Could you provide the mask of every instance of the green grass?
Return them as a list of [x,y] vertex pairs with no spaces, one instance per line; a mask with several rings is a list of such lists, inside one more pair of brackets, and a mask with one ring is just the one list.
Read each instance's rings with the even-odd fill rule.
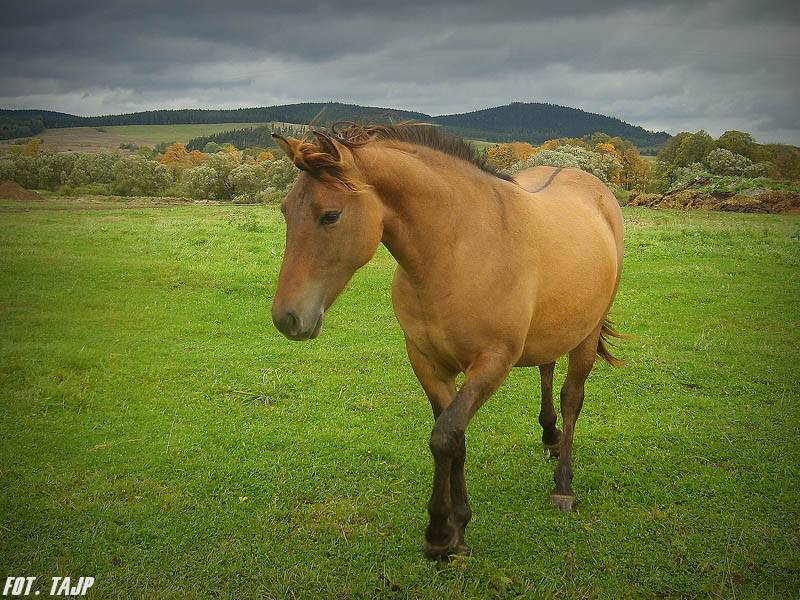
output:
[[57,129],[49,129],[44,133],[48,136],[59,136],[80,134],[84,132],[92,135],[96,132],[130,137],[145,141],[155,145],[163,142],[167,143],[177,141],[185,143],[196,137],[212,135],[224,131],[255,127],[264,123],[218,123],[216,124],[193,124],[106,126],[101,128],[87,127],[81,127]]
[[301,345],[282,338],[271,325],[270,306],[284,241],[280,215],[275,207],[170,207],[82,210],[79,203],[41,203],[38,210],[17,213],[20,203],[0,200],[0,391],[0,583],[8,576],[94,576],[93,598],[788,598],[800,595],[800,469],[798,392],[800,217],[627,209],[626,267],[614,314],[621,330],[636,336],[616,349],[631,365],[616,371],[602,364],[591,377],[576,436],[574,486],[579,498],[578,514],[560,514],[547,505],[554,464],[541,453],[536,371],[518,369],[478,414],[468,430],[467,474],[475,516],[467,534],[475,555],[447,566],[428,563],[420,554],[432,471],[427,445],[431,413],[407,362],[389,297],[393,259],[383,250],[357,275],[327,317],[321,338]]

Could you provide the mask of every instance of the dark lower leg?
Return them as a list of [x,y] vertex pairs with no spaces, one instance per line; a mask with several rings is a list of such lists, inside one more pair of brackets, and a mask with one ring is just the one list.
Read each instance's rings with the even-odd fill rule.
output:
[[555,362],[549,364],[540,366],[541,386],[541,407],[539,417],[539,422],[543,429],[542,440],[545,448],[549,450],[552,455],[558,456],[558,448],[561,437],[561,433],[556,426],[557,418],[553,402],[553,375]]
[[599,330],[570,353],[568,371],[565,382],[561,390],[561,410],[563,422],[563,430],[559,447],[559,459],[554,474],[555,487],[550,496],[551,502],[561,510],[569,512],[574,510],[575,502],[575,495],[571,484],[573,479],[572,460],[572,454],[575,425],[583,405],[585,381],[593,367],[597,345]]
[[462,554],[469,553],[469,549],[465,542],[465,530],[472,516],[472,512],[469,503],[467,492],[464,467],[466,451],[465,445],[465,441],[462,437],[462,442],[454,455],[451,467],[451,474],[450,485],[452,508],[451,519],[453,524],[456,528],[459,536],[459,547],[457,553]]
[[429,522],[425,535],[426,543],[426,554],[431,548],[435,552],[442,549],[447,549],[454,545],[455,530],[450,521],[452,509],[450,475],[453,461],[448,457],[440,455],[435,457],[433,491],[428,504]]
[[430,447],[435,462],[433,491],[428,507],[430,518],[424,550],[427,557],[446,559],[451,554],[463,554],[469,551],[463,541],[464,530],[471,516],[464,475],[465,447],[465,429],[478,409],[496,389],[508,373],[513,362],[502,356],[491,353],[480,357],[467,369],[464,383],[452,402],[438,415],[430,439]]
[[579,414],[582,404],[584,392],[582,383],[579,388],[569,389],[566,385],[561,394],[562,402],[563,430],[559,451],[559,459],[554,474],[555,487],[550,496],[551,502],[560,509],[567,512],[574,511],[575,495],[571,485],[573,477],[572,462],[572,451],[575,423]]

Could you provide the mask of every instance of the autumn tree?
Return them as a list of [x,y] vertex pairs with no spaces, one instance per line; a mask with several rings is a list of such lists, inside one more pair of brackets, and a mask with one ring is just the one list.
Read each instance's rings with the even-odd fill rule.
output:
[[535,153],[535,148],[530,143],[524,142],[511,142],[509,145],[515,163],[526,160]]
[[193,166],[197,166],[201,165],[205,162],[206,158],[204,153],[198,150],[194,150],[189,153],[188,157],[189,163]]
[[159,157],[158,161],[163,164],[167,164],[179,162],[183,162],[188,153],[184,144],[180,142],[176,142],[167,147],[167,148],[163,155]]
[[35,156],[39,151],[42,144],[42,139],[38,138],[33,138],[26,144],[23,151],[24,155],[31,157]]
[[500,144],[488,149],[487,157],[500,168],[505,169],[509,168],[516,162],[512,150],[508,144]]
[[256,164],[260,164],[266,161],[272,162],[276,159],[273,153],[269,151],[264,151],[259,154],[255,160]]

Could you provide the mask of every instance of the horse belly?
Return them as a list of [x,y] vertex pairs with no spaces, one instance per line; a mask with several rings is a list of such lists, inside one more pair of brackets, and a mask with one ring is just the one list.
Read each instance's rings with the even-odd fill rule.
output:
[[547,262],[549,269],[541,273],[536,292],[536,299],[522,354],[516,366],[533,366],[547,364],[568,353],[586,339],[605,319],[616,292],[619,272],[615,241],[610,237],[600,236],[582,246],[580,256],[554,256]]

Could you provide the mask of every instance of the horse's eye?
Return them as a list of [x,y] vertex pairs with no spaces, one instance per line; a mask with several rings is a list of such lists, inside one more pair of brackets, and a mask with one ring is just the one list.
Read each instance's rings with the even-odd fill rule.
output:
[[337,222],[340,216],[341,212],[339,211],[332,211],[324,213],[320,219],[320,225],[331,225]]

